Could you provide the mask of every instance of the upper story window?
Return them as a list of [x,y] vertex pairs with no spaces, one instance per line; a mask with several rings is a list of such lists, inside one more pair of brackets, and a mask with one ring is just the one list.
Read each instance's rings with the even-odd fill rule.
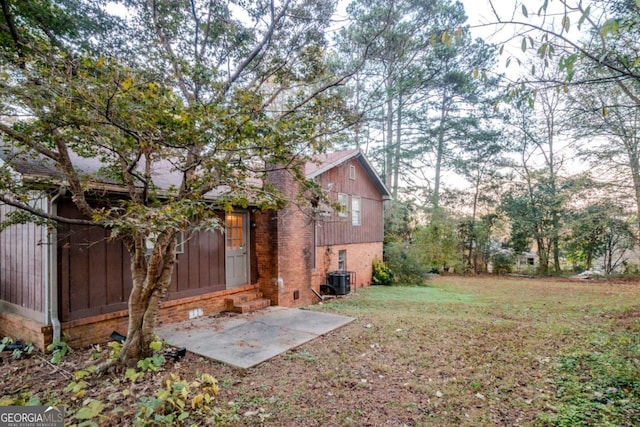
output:
[[338,202],[342,208],[342,209],[339,213],[340,218],[341,217],[347,217],[348,215],[348,195],[343,193],[338,193]]
[[354,180],[355,180],[356,176],[356,172],[355,167],[354,165],[350,165],[349,168],[349,179]]
[[351,209],[352,226],[360,226],[361,224],[361,198],[358,196],[352,196]]

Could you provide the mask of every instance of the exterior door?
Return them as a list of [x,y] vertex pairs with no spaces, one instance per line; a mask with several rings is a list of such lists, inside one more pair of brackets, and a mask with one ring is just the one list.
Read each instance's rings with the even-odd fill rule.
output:
[[249,267],[248,238],[249,234],[248,223],[248,214],[242,212],[226,213],[225,224],[226,252],[226,288],[232,288],[249,283]]

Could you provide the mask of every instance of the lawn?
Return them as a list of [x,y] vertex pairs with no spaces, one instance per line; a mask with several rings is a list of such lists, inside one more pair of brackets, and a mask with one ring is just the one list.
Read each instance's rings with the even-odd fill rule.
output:
[[[632,425],[640,418],[640,288],[637,284],[446,276],[437,278],[424,287],[371,287],[309,309],[345,314],[357,318],[351,324],[251,369],[239,370],[189,354],[179,362],[167,361],[156,371],[149,370],[142,376],[117,374],[80,379],[71,377],[93,356],[98,360],[107,356],[108,347],[77,350],[54,367],[40,354],[15,361],[5,359],[0,366],[0,405],[15,400],[69,404],[69,423],[94,422],[98,425],[127,425],[135,419],[167,420],[169,391],[158,396],[172,373],[190,383],[184,409],[173,413],[190,412],[185,423],[227,425],[370,426],[519,426]],[[192,383],[203,372],[217,377],[220,390],[213,401],[203,406],[195,394],[201,383]],[[77,415],[83,404],[95,408]],[[87,386],[73,388],[81,379]]]

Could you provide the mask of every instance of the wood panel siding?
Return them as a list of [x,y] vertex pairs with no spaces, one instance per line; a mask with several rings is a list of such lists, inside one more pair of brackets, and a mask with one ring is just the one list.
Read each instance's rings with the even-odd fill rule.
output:
[[[33,224],[11,225],[0,233],[0,300],[10,304],[3,309],[13,311],[37,321],[44,321],[45,312],[48,248],[48,233],[46,227]],[[0,205],[0,221],[6,220],[9,213],[15,209],[5,205]],[[44,198],[36,202],[37,207],[46,211],[49,202]]]
[[[132,286],[129,255],[121,241],[109,241],[107,231],[101,228],[72,225],[65,225],[60,228],[58,234],[58,273],[60,304],[60,317],[62,321],[70,321],[126,309]],[[224,250],[224,236],[219,232],[200,232],[185,236],[184,252],[178,255],[167,297],[170,300],[200,295],[225,289]],[[74,218],[82,217],[70,200],[60,200],[58,207],[59,214]]]
[[[130,269],[130,257],[120,241],[110,241],[108,232],[101,228],[76,225],[61,225],[58,230],[58,273],[59,295],[59,314],[62,321],[74,320],[99,314],[109,313],[127,308],[128,297],[132,288]],[[81,218],[82,216],[70,200],[64,199],[59,201],[57,208],[59,215],[74,218]]]
[[[346,216],[342,216],[335,212],[325,215],[319,215],[317,222],[317,246],[324,246],[355,243],[382,242],[383,238],[383,201],[379,190],[371,180],[362,166],[356,159],[352,159],[331,169],[316,178],[317,182],[328,191],[333,202],[338,201],[338,194],[342,193],[348,195],[347,207],[350,211],[353,196],[361,197],[361,226],[352,226],[352,217],[349,211]],[[356,175],[351,175],[349,171],[354,171]]]
[[225,290],[225,278],[224,235],[220,232],[200,232],[185,236],[184,253],[177,255],[177,262],[175,266],[169,291],[169,299],[173,299],[210,292]]

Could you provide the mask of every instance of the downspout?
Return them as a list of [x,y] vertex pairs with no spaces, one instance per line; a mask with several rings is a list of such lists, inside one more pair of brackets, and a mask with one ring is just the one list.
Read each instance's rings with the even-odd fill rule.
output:
[[[57,230],[54,226],[48,233],[48,268],[49,280],[47,281],[48,287],[48,322],[52,325],[53,331],[53,342],[59,342],[61,338],[61,325],[59,320],[58,279],[58,275],[57,263],[58,259],[57,244]],[[66,193],[65,187],[61,186],[58,191],[49,201],[49,213],[53,215],[57,215],[57,199]]]

